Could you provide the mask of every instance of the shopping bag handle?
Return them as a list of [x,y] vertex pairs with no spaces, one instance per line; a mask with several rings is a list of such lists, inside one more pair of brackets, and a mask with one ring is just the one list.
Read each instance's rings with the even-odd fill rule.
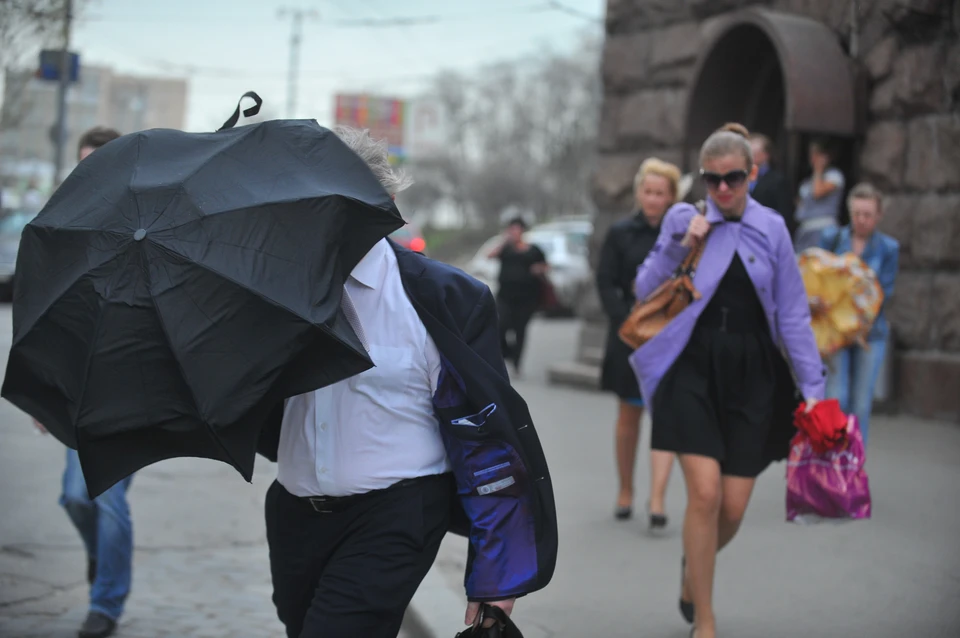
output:
[[245,117],[251,117],[258,114],[263,103],[262,99],[255,91],[248,91],[242,95],[234,112],[216,132],[232,128],[238,123],[240,116],[240,106],[244,98],[250,98],[254,100],[256,104],[242,111]]

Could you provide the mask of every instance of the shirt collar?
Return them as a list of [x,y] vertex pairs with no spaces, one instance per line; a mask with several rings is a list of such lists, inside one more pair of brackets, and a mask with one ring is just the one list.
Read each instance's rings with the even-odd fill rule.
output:
[[[763,223],[763,217],[760,210],[761,205],[755,201],[752,197],[748,197],[746,207],[743,215],[740,220],[743,225],[751,226],[763,233],[767,230]],[[711,199],[707,196],[706,201],[706,212],[705,217],[710,224],[723,223],[727,221]]]
[[386,255],[386,251],[390,249],[386,239],[381,239],[368,252],[354,268],[350,273],[350,277],[358,283],[370,289],[376,289],[382,281],[382,273]]

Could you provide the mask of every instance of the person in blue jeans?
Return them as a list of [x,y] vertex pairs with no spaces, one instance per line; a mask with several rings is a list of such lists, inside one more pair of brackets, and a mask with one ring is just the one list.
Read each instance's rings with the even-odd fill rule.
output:
[[[60,502],[82,538],[88,558],[87,580],[91,587],[89,612],[78,633],[78,638],[106,638],[114,633],[131,587],[133,548],[132,521],[126,495],[133,476],[116,484],[94,499],[90,498],[80,464],[78,452],[67,448]],[[119,137],[120,133],[112,129],[96,127],[82,134],[78,147],[78,160],[82,160],[98,148]],[[45,432],[43,426],[35,421],[36,427]]]
[[889,336],[889,328],[884,309],[893,291],[899,263],[899,242],[876,229],[882,213],[882,194],[869,183],[860,183],[851,190],[847,201],[851,222],[849,226],[827,229],[822,233],[819,244],[820,248],[839,254],[851,252],[859,257],[876,275],[884,295],[884,303],[866,339],[866,347],[853,345],[837,353],[830,362],[826,390],[827,397],[838,399],[844,412],[856,414],[866,447],[875,386],[885,357]]
[[60,502],[82,538],[88,557],[87,579],[91,586],[89,613],[79,633],[79,638],[104,638],[114,632],[130,590],[132,574],[133,540],[132,520],[126,495],[133,477],[131,476],[116,484],[94,499],[90,499],[80,465],[78,453],[74,450],[67,449],[62,491]]

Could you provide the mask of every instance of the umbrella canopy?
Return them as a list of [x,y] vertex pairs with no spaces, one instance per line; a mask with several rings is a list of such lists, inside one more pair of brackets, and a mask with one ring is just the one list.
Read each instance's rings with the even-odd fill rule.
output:
[[373,365],[340,308],[344,279],[374,244],[404,223],[391,199],[362,160],[336,136],[313,121],[280,120],[204,134],[157,129],[124,136],[95,151],[76,168],[24,232],[18,258],[13,309],[14,333],[2,395],[38,420],[63,443],[77,449],[92,496],[144,466],[166,458],[196,456],[229,462],[250,480],[260,428],[268,411],[284,398],[337,382]]
[[865,263],[852,253],[840,255],[818,248],[811,248],[803,251],[799,258],[799,264],[812,310],[812,326],[821,355],[826,358],[840,350],[865,339],[882,305],[883,293],[875,274]]

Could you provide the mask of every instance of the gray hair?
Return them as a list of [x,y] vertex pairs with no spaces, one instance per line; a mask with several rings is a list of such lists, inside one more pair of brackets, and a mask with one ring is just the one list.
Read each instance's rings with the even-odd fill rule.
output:
[[393,167],[389,161],[389,152],[386,140],[376,140],[371,137],[369,129],[359,129],[342,125],[334,127],[333,132],[355,153],[365,162],[387,192],[392,196],[412,186],[413,180],[401,171]]
[[741,155],[746,161],[748,171],[752,169],[754,163],[752,149],[750,144],[749,133],[743,125],[729,122],[709,136],[701,148],[700,157],[701,166],[707,160],[734,154]]
[[883,193],[869,182],[860,182],[853,187],[848,196],[847,201],[847,205],[848,209],[852,208],[854,200],[861,199],[866,199],[873,200],[876,204],[878,212],[882,212],[883,206]]

